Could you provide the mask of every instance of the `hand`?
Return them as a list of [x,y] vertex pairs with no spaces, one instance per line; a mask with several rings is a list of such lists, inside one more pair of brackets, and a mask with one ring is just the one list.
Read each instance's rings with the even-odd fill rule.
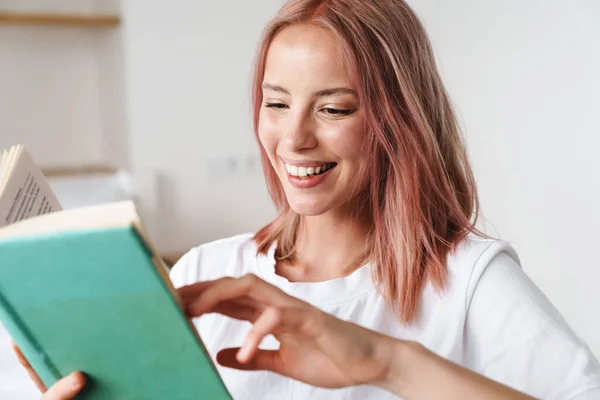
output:
[[25,368],[29,376],[37,387],[43,394],[41,400],[69,400],[74,398],[81,390],[85,384],[85,379],[84,375],[78,372],[74,372],[58,381],[48,390],[46,387],[17,346],[14,341],[10,341],[19,361]]
[[[383,382],[389,369],[392,353],[390,348],[396,340],[331,316],[309,304],[286,294],[279,289],[253,275],[247,275],[240,279],[229,278],[197,283],[179,289],[188,315],[194,317],[216,312],[236,319],[249,321],[254,324],[242,347],[220,350],[216,360],[223,366],[244,370],[269,370],[315,386],[335,388],[361,384],[375,384]],[[281,344],[279,350],[274,351],[262,350],[257,347],[267,334],[273,334]]]

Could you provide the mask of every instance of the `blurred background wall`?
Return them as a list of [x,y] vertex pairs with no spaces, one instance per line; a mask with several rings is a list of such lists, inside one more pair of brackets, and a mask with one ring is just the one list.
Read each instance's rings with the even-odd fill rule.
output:
[[[0,148],[24,142],[40,165],[47,166],[109,165],[130,172],[136,195],[145,205],[155,239],[161,251],[179,253],[201,243],[240,232],[256,230],[275,215],[264,186],[250,120],[249,81],[254,48],[265,22],[276,12],[283,0],[215,2],[184,0],[0,0],[1,12],[119,15],[120,24],[103,26],[19,24],[0,23]],[[444,80],[455,103],[464,128],[479,188],[487,232],[512,242],[520,254],[523,267],[597,354],[600,355],[600,262],[597,255],[600,234],[600,161],[596,152],[600,145],[600,1],[592,0],[474,1],[408,0],[428,29]],[[0,373],[0,398],[35,398],[34,390],[25,383],[5,397],[7,374]],[[0,371],[9,361],[1,354]],[[24,378],[17,370],[13,380]]]

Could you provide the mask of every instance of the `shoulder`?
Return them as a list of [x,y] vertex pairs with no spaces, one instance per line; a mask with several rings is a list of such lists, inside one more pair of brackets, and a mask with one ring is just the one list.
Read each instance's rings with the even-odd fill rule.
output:
[[451,273],[455,274],[459,274],[469,279],[477,278],[485,269],[488,264],[500,254],[506,254],[518,264],[520,265],[520,261],[517,252],[509,242],[495,239],[487,239],[474,236],[467,236],[448,257],[448,268]]
[[502,269],[508,270],[514,268],[520,268],[520,260],[516,251],[510,243],[505,241],[493,239],[487,239],[469,235],[449,255],[447,261],[447,269],[446,296],[450,296],[460,304],[463,311],[467,310],[471,301],[474,292],[481,277],[491,264]]
[[171,269],[170,277],[175,287],[191,284],[200,281],[216,279],[226,276],[240,276],[252,270],[256,257],[257,247],[253,239],[253,233],[246,233],[217,240],[194,247],[183,256]]
[[[449,271],[455,279],[454,284],[463,290],[461,309],[465,310],[463,353],[466,366],[488,377],[540,398],[554,399],[573,398],[577,394],[597,389],[600,383],[600,365],[585,343],[570,326],[558,310],[522,268],[515,250],[509,243],[496,240],[470,239],[458,249],[449,264]],[[557,382],[552,388],[548,388],[548,382]]]
[[[551,321],[564,330],[569,330],[568,325],[555,307],[525,271],[515,250],[511,244],[505,241],[468,237],[448,259],[448,295],[460,300],[460,307],[469,324],[478,319],[481,323],[481,329],[505,333],[509,322],[528,314],[529,322],[540,319]],[[518,333],[524,332],[524,326],[519,323]]]
[[464,325],[472,300],[480,279],[487,269],[500,261],[503,269],[520,268],[519,259],[515,250],[508,242],[498,240],[481,238],[474,235],[470,235],[458,244],[448,256],[446,262],[446,277],[443,290],[437,290],[431,281],[427,284],[422,293],[419,317],[422,326],[438,326],[442,320],[449,330],[461,335],[464,329]]

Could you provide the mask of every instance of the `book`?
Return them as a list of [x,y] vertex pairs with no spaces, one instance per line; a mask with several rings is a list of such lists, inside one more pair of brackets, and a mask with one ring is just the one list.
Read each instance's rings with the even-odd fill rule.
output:
[[23,146],[17,146],[4,153],[0,162],[0,222],[0,280],[0,320],[46,386],[51,386],[59,379],[77,369],[87,375],[88,383],[78,398],[95,400],[122,399],[231,399],[228,392],[190,319],[185,316],[182,302],[170,281],[168,273],[145,230],[133,201],[122,201],[63,210],[42,173]]

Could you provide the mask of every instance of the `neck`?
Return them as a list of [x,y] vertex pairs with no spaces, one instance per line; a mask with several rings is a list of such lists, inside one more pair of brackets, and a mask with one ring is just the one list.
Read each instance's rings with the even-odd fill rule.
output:
[[320,216],[303,216],[297,231],[295,259],[293,263],[281,263],[278,268],[278,273],[291,281],[324,281],[339,278],[347,275],[360,266],[356,263],[362,261],[369,228],[368,219],[363,216],[352,216],[348,213],[332,211]]

